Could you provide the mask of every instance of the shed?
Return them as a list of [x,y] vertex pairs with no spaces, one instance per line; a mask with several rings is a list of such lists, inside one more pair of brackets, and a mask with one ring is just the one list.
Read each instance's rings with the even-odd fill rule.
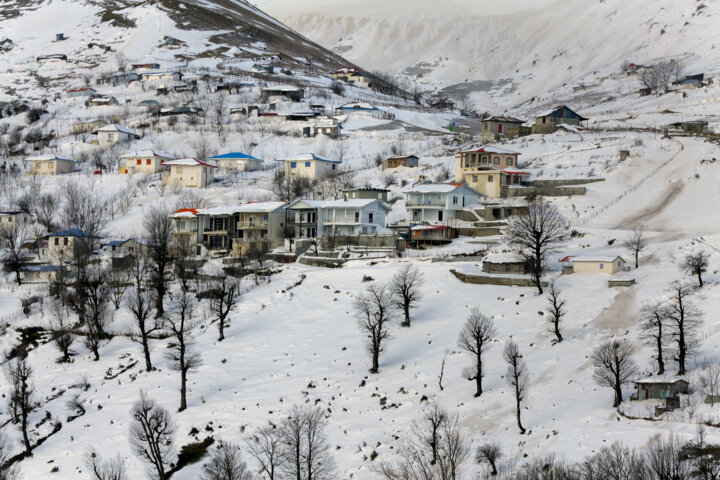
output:
[[396,156],[388,158],[384,160],[382,166],[383,170],[388,169],[402,167],[417,167],[419,162],[419,158],[415,155],[406,155],[402,156]]
[[625,269],[626,263],[622,257],[618,256],[588,256],[584,257],[576,257],[572,258],[572,269],[573,273],[584,273],[588,272],[593,273],[602,273],[613,274]]
[[411,241],[415,243],[438,244],[449,243],[459,235],[457,229],[444,225],[436,225],[422,224],[420,225],[416,225],[410,228],[410,235]]
[[682,378],[678,377],[668,377],[660,376],[658,377],[652,377],[636,380],[635,383],[636,392],[632,399],[637,400],[656,399],[665,400],[676,397],[680,394],[688,394],[689,388],[689,382]]
[[482,270],[487,273],[506,274],[525,274],[529,272],[526,258],[519,254],[515,253],[495,253],[487,256],[483,261],[482,266]]

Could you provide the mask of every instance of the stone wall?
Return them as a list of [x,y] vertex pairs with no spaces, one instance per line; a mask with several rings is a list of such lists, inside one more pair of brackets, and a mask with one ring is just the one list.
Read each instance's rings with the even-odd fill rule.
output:
[[[484,275],[476,274],[470,275],[461,273],[451,269],[450,272],[458,278],[463,283],[487,285],[513,286],[530,287],[535,287],[534,281],[529,277],[504,277],[496,275]],[[541,286],[546,287],[549,283],[545,281],[541,281]]]

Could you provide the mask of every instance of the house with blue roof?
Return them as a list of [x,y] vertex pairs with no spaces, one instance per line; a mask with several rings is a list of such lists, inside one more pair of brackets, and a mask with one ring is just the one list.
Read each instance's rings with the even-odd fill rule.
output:
[[99,243],[101,238],[80,229],[74,228],[56,232],[47,235],[39,241],[38,250],[38,256],[41,261],[56,264],[73,261],[75,257],[75,253],[78,248],[88,246],[94,251],[99,249]]
[[220,168],[230,169],[240,171],[253,171],[262,169],[264,162],[262,160],[247,154],[238,152],[231,152],[211,157],[209,158],[218,164]]

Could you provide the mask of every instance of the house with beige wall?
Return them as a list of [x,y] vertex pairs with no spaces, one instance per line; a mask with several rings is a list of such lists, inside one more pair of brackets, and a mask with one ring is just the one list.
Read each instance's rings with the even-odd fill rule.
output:
[[126,142],[140,138],[140,135],[121,125],[115,124],[111,124],[99,128],[94,132],[97,137],[97,143],[100,145],[112,145]]
[[75,257],[76,248],[90,248],[94,251],[98,249],[100,238],[94,236],[80,229],[69,229],[63,231],[55,232],[48,235],[39,241],[38,256],[40,261],[56,264],[66,262],[72,262]]
[[320,180],[338,172],[341,161],[324,159],[312,154],[303,154],[281,159],[275,160],[284,164],[284,170],[286,175],[293,175],[308,178],[314,180]]
[[230,169],[240,171],[254,171],[262,169],[263,165],[263,160],[244,153],[234,152],[222,154],[211,157],[209,159],[217,163],[222,168]]
[[164,166],[162,162],[174,160],[174,156],[164,152],[152,149],[147,149],[128,153],[121,156],[120,159],[126,164],[119,167],[120,173],[129,175],[138,174],[153,174],[167,171],[168,167]]
[[187,187],[205,188],[214,181],[214,172],[218,167],[216,164],[202,161],[195,158],[183,158],[161,162],[161,165],[170,169],[169,173],[166,173],[163,178],[164,185],[181,185]]
[[26,175],[57,175],[75,172],[77,163],[75,160],[58,156],[54,154],[50,154],[48,155],[43,155],[26,158],[30,163],[30,168],[26,173]]
[[626,263],[622,257],[618,256],[579,256],[577,257],[571,257],[572,269],[573,273],[601,273],[612,274],[625,270]]
[[583,126],[587,124],[588,119],[575,112],[564,104],[550,111],[541,113],[536,116],[536,121],[532,128],[532,133],[545,134],[554,132],[560,124]]
[[455,181],[464,182],[488,198],[497,198],[505,196],[502,186],[521,185],[529,178],[529,173],[517,170],[519,153],[501,148],[490,146],[483,146],[479,148],[460,152],[455,156]]
[[482,141],[493,141],[505,138],[515,138],[530,132],[528,127],[522,128],[524,121],[513,117],[496,115],[481,120],[481,135]]

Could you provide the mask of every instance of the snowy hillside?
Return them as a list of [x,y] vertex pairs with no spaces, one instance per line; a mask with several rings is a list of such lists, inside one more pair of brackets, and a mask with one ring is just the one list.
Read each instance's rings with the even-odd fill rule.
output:
[[256,4],[315,41],[370,69],[403,72],[431,89],[438,88],[454,94],[475,93],[480,109],[491,110],[511,107],[566,84],[574,84],[590,77],[619,71],[623,62],[649,63],[664,58],[683,58],[689,71],[715,71],[720,69],[720,57],[716,50],[718,39],[716,28],[720,7],[717,3],[692,0],[661,0],[649,2],[636,2],[620,0],[583,0],[568,2],[560,0],[501,2],[462,0],[443,2],[440,9],[436,0],[402,0],[389,3],[378,0],[359,2],[348,0],[299,1],[295,0],[256,0]]

